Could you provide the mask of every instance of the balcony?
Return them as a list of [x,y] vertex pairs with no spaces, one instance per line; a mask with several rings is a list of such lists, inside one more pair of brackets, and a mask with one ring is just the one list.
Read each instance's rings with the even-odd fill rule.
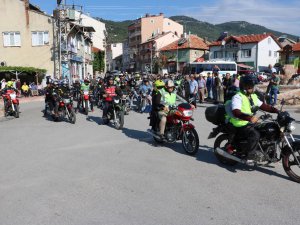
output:
[[141,31],[136,31],[132,33],[129,33],[129,38],[136,37],[137,36],[141,36]]

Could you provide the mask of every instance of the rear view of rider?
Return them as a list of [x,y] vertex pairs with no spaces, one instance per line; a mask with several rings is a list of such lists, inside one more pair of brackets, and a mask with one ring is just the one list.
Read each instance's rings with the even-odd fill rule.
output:
[[240,90],[237,94],[233,96],[231,104],[232,115],[230,117],[229,122],[234,126],[239,137],[247,138],[248,146],[247,144],[248,159],[250,160],[255,158],[257,154],[256,150],[260,136],[259,132],[255,129],[254,124],[257,124],[258,118],[254,116],[255,109],[259,108],[264,111],[272,113],[278,113],[277,109],[260,101],[258,97],[254,92],[255,83],[251,75],[247,75],[241,78],[240,86]]

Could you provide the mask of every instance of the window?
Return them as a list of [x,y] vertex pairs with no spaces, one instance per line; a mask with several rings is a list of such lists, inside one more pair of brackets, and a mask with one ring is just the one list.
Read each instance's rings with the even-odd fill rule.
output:
[[5,32],[3,33],[4,47],[22,46],[21,45],[21,39],[20,32]]
[[219,58],[223,58],[223,52],[219,51],[215,51],[214,53],[214,57],[212,58],[218,59]]
[[113,44],[113,47],[116,47],[116,44]]
[[49,32],[47,31],[36,31],[32,32],[32,46],[39,46],[48,45],[49,43]]
[[269,51],[269,57],[273,56],[272,55],[272,51],[270,49]]
[[245,49],[243,50],[242,51],[242,57],[245,58],[250,58],[251,56],[251,49]]
[[151,23],[154,23],[154,21],[155,20],[151,19]]
[[274,51],[274,57],[277,57],[277,53],[278,52]]

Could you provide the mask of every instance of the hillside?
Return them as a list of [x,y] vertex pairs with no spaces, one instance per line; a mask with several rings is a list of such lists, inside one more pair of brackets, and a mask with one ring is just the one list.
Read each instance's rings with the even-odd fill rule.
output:
[[[169,18],[176,21],[184,26],[184,31],[188,33],[189,32],[203,38],[207,37],[209,41],[214,41],[219,37],[222,32],[227,31],[229,35],[257,34],[260,34],[265,32],[273,34],[278,37],[286,33],[284,33],[272,30],[260,25],[252,24],[245,21],[236,21],[219,24],[214,25],[207,22],[199,21],[191,17],[185,16],[173,16]],[[111,43],[120,42],[124,41],[127,37],[127,27],[135,21],[129,20],[119,22],[107,20],[100,18],[95,18],[105,23],[108,34],[108,42]],[[297,40],[297,36],[287,34],[288,37],[294,40]]]

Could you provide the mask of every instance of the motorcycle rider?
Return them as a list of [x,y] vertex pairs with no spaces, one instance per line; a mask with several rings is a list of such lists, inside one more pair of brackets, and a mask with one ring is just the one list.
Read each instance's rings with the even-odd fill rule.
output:
[[165,85],[164,81],[159,79],[160,80],[156,80],[154,84],[154,88],[152,92],[152,109],[150,115],[150,126],[152,127],[152,131],[159,134],[158,130],[159,122],[159,117],[158,112],[161,111],[164,106],[161,103],[161,94],[160,90],[164,88],[165,86]]
[[[151,106],[152,104],[152,100],[151,96],[152,90],[152,85],[150,85],[149,80],[146,78],[144,78],[142,83],[139,89],[140,96],[139,101],[139,105],[142,104],[142,99],[145,95],[145,97]],[[140,107],[141,112],[142,112],[146,109],[142,109],[140,105],[139,109]]]
[[251,75],[247,75],[241,78],[240,86],[240,90],[237,94],[233,96],[231,104],[232,115],[229,115],[229,122],[234,126],[239,137],[243,137],[247,138],[247,144],[248,160],[252,160],[257,156],[258,152],[256,150],[260,136],[259,132],[255,129],[254,125],[260,120],[254,114],[257,109],[258,108],[264,111],[271,113],[278,113],[278,110],[272,106],[266,104],[259,100],[258,96],[254,92],[255,82]]
[[[79,110],[79,107],[83,100],[83,95],[85,91],[91,92],[90,91],[90,82],[87,78],[85,79],[84,80],[84,81],[81,85],[80,90],[81,96],[79,101],[78,102],[77,106],[77,110]],[[92,102],[89,103],[92,104]],[[93,108],[92,105],[91,108]]]
[[54,87],[52,81],[49,80],[47,83],[47,85],[44,90],[45,96],[45,106],[44,117],[47,113],[46,109],[47,103],[52,114],[53,116],[54,114],[54,109],[55,101],[53,97],[53,89]]
[[[164,139],[164,135],[167,119],[168,118],[166,118],[170,110],[170,107],[175,106],[176,106],[176,101],[177,99],[181,101],[185,102],[185,100],[176,94],[174,82],[172,80],[168,80],[166,83],[165,88],[163,88],[159,90],[160,94],[160,99],[156,99],[157,102],[159,100],[161,107],[160,111],[158,112],[158,116],[160,120],[159,125],[159,135],[161,139]],[[159,94],[157,97],[159,98]]]
[[102,118],[105,120],[107,119],[107,116],[109,108],[112,103],[113,99],[113,97],[118,95],[120,97],[122,96],[121,89],[118,87],[114,85],[114,80],[112,76],[108,76],[110,77],[107,77],[107,82],[106,86],[102,88],[101,93],[102,97],[104,101],[103,114]]
[[[3,93],[1,94],[6,94],[7,92],[7,91],[11,90],[15,91],[16,95],[18,92],[19,91],[15,88],[14,87],[14,82],[12,81],[8,81],[6,84],[5,88],[3,88],[1,92]],[[4,107],[6,104],[6,98],[3,98],[4,102]]]

